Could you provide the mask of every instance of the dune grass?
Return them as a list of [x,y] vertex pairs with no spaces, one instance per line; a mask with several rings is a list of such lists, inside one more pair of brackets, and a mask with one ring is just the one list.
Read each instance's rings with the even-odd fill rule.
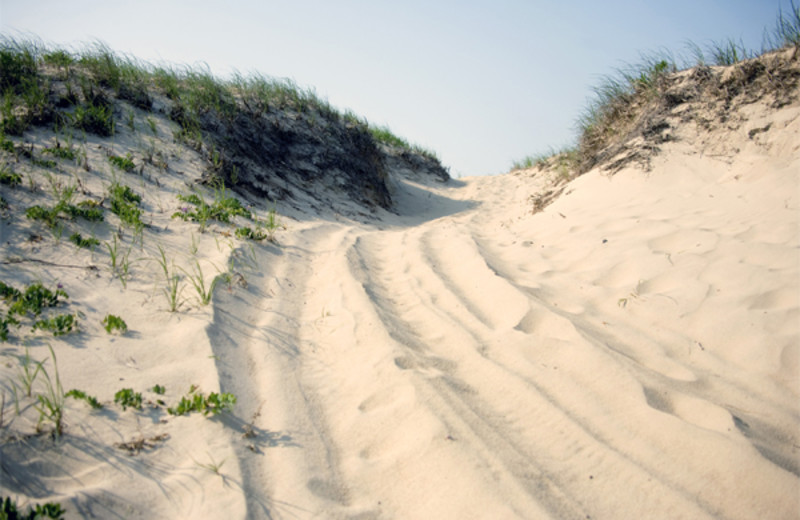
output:
[[765,31],[765,50],[776,49],[793,46],[800,48],[800,6],[795,5],[794,0],[791,0],[789,11],[785,13],[781,7],[776,19],[775,26],[771,31]]
[[[679,71],[695,67],[720,66],[731,66],[771,51],[794,47],[800,50],[800,7],[792,0],[788,10],[779,9],[774,27],[765,29],[761,51],[747,49],[742,42],[734,39],[712,42],[703,47],[693,42],[687,42],[685,55],[677,59],[671,52],[664,50],[642,55],[638,63],[625,65],[602,77],[593,90],[593,95],[576,121],[577,143],[571,166],[577,176],[591,168],[598,153],[612,143],[624,138],[631,125],[649,102],[662,100],[666,90],[666,78]],[[551,150],[545,153],[529,156],[513,163],[512,169],[519,169],[548,164],[551,159],[561,154],[562,150]]]
[[390,130],[388,126],[381,126],[371,125],[367,123],[370,132],[375,141],[388,146],[407,151],[420,155],[424,157],[438,161],[439,159],[435,152],[431,150],[415,144],[411,144],[405,139],[396,135]]
[[141,110],[151,111],[155,97],[163,96],[169,101],[168,116],[181,127],[176,137],[201,150],[203,143],[203,131],[209,123],[209,115],[229,126],[241,117],[257,117],[278,111],[311,115],[310,121],[324,120],[354,128],[375,141],[438,160],[434,152],[409,143],[393,134],[387,127],[374,126],[349,112],[341,112],[319,97],[313,89],[302,88],[291,80],[270,78],[259,74],[247,75],[236,74],[230,79],[224,80],[214,76],[207,67],[167,66],[154,66],[131,56],[115,53],[102,43],[93,43],[76,52],[46,45],[38,41],[0,36],[0,135],[19,135],[32,126],[50,125],[54,128],[68,127],[106,137],[114,135],[117,126],[113,98],[124,101]]
[[[644,56],[640,63],[617,70],[614,74],[604,77],[594,91],[595,95],[577,121],[579,140],[579,168],[585,169],[591,163],[588,159],[623,133],[639,111],[640,107],[650,99],[664,95],[663,80],[667,75],[685,69],[710,65],[729,66],[756,57],[759,53],[749,50],[740,41],[730,40],[710,43],[704,51],[699,45],[690,42],[686,45],[690,52],[688,59],[684,58],[680,66],[670,53],[662,52]],[[779,10],[774,29],[766,32],[761,54],[787,47],[800,47],[800,8],[792,0],[789,13]]]
[[574,147],[563,147],[558,149],[551,147],[548,151],[532,155],[527,156],[522,159],[512,162],[511,171],[534,168],[545,168],[556,164],[561,169],[573,170],[576,165],[574,164],[577,157],[577,149]]

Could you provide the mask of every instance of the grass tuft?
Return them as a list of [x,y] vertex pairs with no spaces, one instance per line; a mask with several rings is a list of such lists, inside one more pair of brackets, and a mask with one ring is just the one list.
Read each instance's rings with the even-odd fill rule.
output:
[[93,249],[100,244],[99,240],[93,237],[85,238],[79,233],[76,232],[70,235],[70,241],[80,248]]
[[227,223],[237,216],[250,218],[251,214],[242,206],[239,200],[229,195],[223,183],[220,188],[215,189],[213,202],[209,204],[200,192],[196,192],[189,195],[177,195],[178,200],[193,205],[191,206],[182,206],[177,212],[173,213],[172,218],[179,218],[185,221],[191,220],[200,223],[200,231],[205,231],[208,221],[212,220]]
[[115,167],[125,172],[130,172],[135,169],[135,165],[132,159],[131,153],[127,153],[125,157],[114,155],[109,156],[109,162]]
[[800,5],[796,5],[794,0],[791,0],[787,13],[781,7],[779,9],[774,28],[765,35],[765,49],[773,48],[774,49],[788,47],[800,47]]
[[111,201],[111,211],[119,217],[122,222],[131,227],[137,232],[143,228],[144,224],[141,219],[142,211],[138,205],[142,201],[141,196],[137,194],[129,187],[115,182],[110,186],[109,193]]
[[44,421],[49,421],[53,423],[53,434],[57,437],[63,434],[63,420],[65,400],[65,393],[61,384],[60,378],[57,365],[56,357],[52,347],[48,345],[53,361],[53,366],[54,376],[52,379],[46,369],[42,368],[42,374],[45,379],[45,392],[36,396],[39,405],[33,405],[40,414],[39,420],[37,426],[37,431],[41,431],[41,426]]
[[174,263],[167,260],[166,254],[162,247],[158,245],[160,257],[156,259],[163,271],[165,284],[163,291],[168,303],[168,311],[176,312],[181,303],[180,296],[183,290],[182,281],[181,277],[175,272],[175,267]]
[[[647,109],[659,104],[667,106],[675,101],[668,99],[669,78],[680,69],[677,62],[670,52],[661,51],[642,56],[639,63],[622,67],[603,77],[594,90],[594,95],[576,121],[576,128],[578,136],[577,151],[577,174],[584,173],[602,159],[604,151],[625,140],[641,121],[640,117]],[[694,42],[688,42],[689,59],[683,59],[680,68],[703,67],[710,65],[731,66],[758,57],[758,52],[747,49],[740,40],[729,39],[721,42],[713,42],[704,48]],[[788,10],[779,9],[774,28],[766,31],[762,53],[789,47],[800,48],[800,6],[792,0]],[[529,168],[546,163],[551,156],[545,154],[530,156],[513,163],[512,169]]]
[[192,268],[192,272],[190,273],[185,270],[181,269],[187,276],[197,292],[199,301],[203,306],[208,305],[211,301],[213,294],[215,288],[220,279],[218,276],[213,278],[210,285],[206,286],[206,284],[202,269],[198,260],[195,258],[195,264]]

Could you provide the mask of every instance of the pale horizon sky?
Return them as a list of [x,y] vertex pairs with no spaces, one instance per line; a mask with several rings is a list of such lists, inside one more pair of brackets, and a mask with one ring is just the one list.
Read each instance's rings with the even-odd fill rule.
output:
[[638,63],[641,54],[665,49],[676,55],[687,54],[687,40],[705,47],[709,42],[733,39],[756,51],[762,48],[764,30],[773,29],[779,8],[790,10],[790,0],[678,0],[667,2],[622,0],[554,2],[511,0],[463,1],[410,0],[406,2],[296,0],[292,1],[122,0],[0,0],[0,34],[15,37],[36,37],[46,43],[78,49],[96,41],[152,64],[207,65],[214,74],[224,79],[234,71],[291,79],[303,88],[310,88],[340,110],[351,110],[375,124],[389,126],[394,133],[436,152],[454,177],[505,173],[516,159],[575,143],[575,123],[602,77],[627,63]]

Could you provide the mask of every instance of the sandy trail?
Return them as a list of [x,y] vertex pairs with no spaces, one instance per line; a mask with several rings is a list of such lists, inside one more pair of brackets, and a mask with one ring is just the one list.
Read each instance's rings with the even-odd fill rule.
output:
[[543,212],[532,216],[527,198],[535,189],[537,178],[509,175],[440,185],[400,181],[397,194],[400,215],[373,226],[320,220],[295,224],[281,249],[258,259],[260,276],[249,281],[248,302],[234,314],[217,309],[210,339],[220,357],[221,386],[242,396],[241,418],[254,414],[254,423],[270,441],[239,453],[250,518],[620,518],[717,518],[794,518],[800,507],[798,419],[798,154],[728,164],[677,151],[649,174],[631,168],[611,178],[594,172],[573,182],[566,195]]
[[[203,157],[173,142],[167,120],[159,144],[170,158],[170,169],[124,180],[145,197],[146,226],[139,243],[126,231],[120,239],[131,256],[131,276],[125,285],[104,250],[79,250],[25,218],[0,219],[3,254],[0,277],[20,286],[38,281],[67,289],[71,298],[58,309],[80,317],[80,332],[58,338],[21,327],[3,348],[0,381],[4,395],[12,395],[26,350],[55,374],[48,347],[53,344],[64,385],[98,397],[105,407],[98,411],[75,399],[65,401],[65,434],[57,440],[37,432],[36,395],[23,396],[18,414],[7,400],[0,447],[0,491],[25,505],[46,500],[64,501],[70,518],[272,518],[276,519],[663,518],[791,519],[800,513],[800,109],[796,102],[777,109],[757,103],[742,105],[737,127],[708,128],[686,123],[654,158],[649,171],[630,166],[612,176],[596,168],[566,184],[555,202],[535,214],[532,198],[552,189],[561,172],[533,170],[443,183],[406,172],[392,172],[395,213],[365,209],[333,189],[323,200],[339,196],[334,208],[319,208],[311,187],[279,209],[287,228],[278,232],[278,244],[238,240],[228,224],[206,229],[170,218],[203,171]],[[167,411],[183,397],[222,391],[239,397],[234,413],[173,415]],[[78,178],[97,196],[107,190],[108,172],[61,165],[58,183]],[[168,310],[160,257],[185,285],[179,309]],[[205,283],[221,279],[208,306],[199,302],[187,279],[203,265]],[[144,393],[145,407],[125,410],[111,399],[121,387]],[[26,208],[45,196],[33,189],[5,191],[15,208]],[[117,224],[70,223],[110,244]],[[107,312],[123,316],[130,330],[108,335],[100,321]],[[87,147],[93,165],[109,161],[101,146]],[[135,150],[135,134],[116,143]],[[31,187],[44,177],[31,168]],[[252,208],[265,219],[268,209],[256,203]]]

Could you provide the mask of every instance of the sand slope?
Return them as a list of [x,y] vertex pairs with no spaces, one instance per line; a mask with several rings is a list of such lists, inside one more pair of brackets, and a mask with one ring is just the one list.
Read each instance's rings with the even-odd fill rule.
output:
[[397,187],[404,215],[376,226],[312,221],[293,227],[279,256],[264,258],[262,292],[270,295],[248,342],[248,359],[261,368],[245,379],[236,370],[226,380],[254,403],[264,402],[259,423],[267,431],[287,432],[299,446],[268,451],[263,458],[245,457],[241,464],[254,474],[264,471],[268,485],[252,487],[248,507],[280,517],[305,516],[275,504],[301,506],[313,517],[476,518],[718,518],[795,518],[800,508],[798,422],[799,274],[798,193],[800,120],[796,108],[782,113],[775,142],[744,142],[733,162],[710,157],[688,144],[675,144],[663,154],[649,173],[629,168],[610,178],[595,171],[573,182],[565,196],[541,213],[531,216],[527,197],[542,180],[519,174],[457,182],[442,188],[404,181]]
[[[55,344],[64,387],[81,388],[107,402],[103,412],[91,412],[80,402],[68,401],[66,434],[60,441],[21,435],[34,427],[24,413],[8,428],[1,448],[2,491],[26,502],[61,499],[72,518],[744,518],[798,518],[800,505],[800,109],[796,104],[772,112],[754,105],[744,128],[698,137],[688,127],[680,141],[666,144],[647,172],[632,166],[611,176],[597,169],[571,182],[556,202],[534,215],[529,197],[551,186],[557,172],[530,171],[445,183],[398,175],[393,194],[399,211],[360,221],[331,212],[290,211],[276,244],[250,246],[225,236],[222,226],[200,235],[192,225],[168,220],[169,210],[151,216],[165,231],[147,231],[140,257],[156,256],[156,240],[186,266],[193,239],[208,273],[234,259],[235,283],[219,286],[209,308],[187,302],[179,313],[167,313],[160,293],[144,274],[158,275],[158,267],[143,259],[141,279],[125,289],[106,272],[3,263],[3,278],[61,280],[87,315],[110,307],[125,317],[133,333],[111,339],[96,325],[88,325],[81,338],[50,339],[40,335],[29,342],[34,358],[47,358],[46,343]],[[169,417],[161,408],[123,411],[109,401],[121,385],[142,389],[165,383],[170,404],[193,383],[207,392],[222,390],[239,396],[234,415]],[[113,446],[114,442],[169,435],[132,456]],[[47,243],[37,252],[63,265],[75,248]],[[22,345],[6,345],[5,387],[9,386]],[[9,227],[2,238],[10,243],[19,237]],[[769,130],[750,136],[747,130],[769,124]]]

